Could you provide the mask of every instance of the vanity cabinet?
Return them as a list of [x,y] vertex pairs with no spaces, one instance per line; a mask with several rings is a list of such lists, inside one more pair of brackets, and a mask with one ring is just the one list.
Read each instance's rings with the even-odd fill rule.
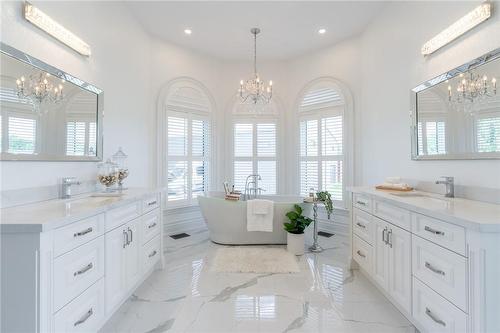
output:
[[[154,269],[162,267],[162,229],[160,201],[160,192],[141,192],[136,195],[130,195],[123,199],[102,200],[112,203],[111,208],[105,205],[86,212],[87,216],[78,218],[78,214],[68,220],[48,220],[46,225],[2,225],[1,242],[1,283],[2,332],[96,332],[150,274]],[[60,215],[67,216],[73,206],[81,213],[81,206],[70,203]],[[39,210],[46,212],[47,208],[42,205]]]
[[[396,200],[388,200],[390,195],[372,190],[353,194],[352,201],[352,257],[362,271],[401,312],[422,332],[500,332],[500,289],[497,284],[500,279],[500,269],[497,261],[500,256],[500,206],[496,206],[468,201],[461,204],[471,210],[477,204],[481,220],[490,222],[486,226],[472,223],[466,224],[458,218],[457,206],[448,205],[443,200],[443,207],[450,207],[450,220],[457,221],[457,225],[443,220],[442,208],[438,213],[440,218],[432,216],[432,212],[421,213],[426,209],[425,202],[415,201],[421,205],[413,207],[402,199],[403,206]],[[484,210],[492,212],[489,221]],[[465,211],[464,215],[470,219],[470,211]],[[480,229],[487,228],[487,233]],[[368,254],[363,258],[360,254]]]

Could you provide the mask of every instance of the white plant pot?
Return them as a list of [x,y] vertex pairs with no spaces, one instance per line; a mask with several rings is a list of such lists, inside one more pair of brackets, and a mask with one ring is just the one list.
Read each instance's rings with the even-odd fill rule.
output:
[[287,251],[295,255],[303,255],[304,253],[304,249],[305,245],[304,240],[304,233],[300,234],[297,234],[287,233]]

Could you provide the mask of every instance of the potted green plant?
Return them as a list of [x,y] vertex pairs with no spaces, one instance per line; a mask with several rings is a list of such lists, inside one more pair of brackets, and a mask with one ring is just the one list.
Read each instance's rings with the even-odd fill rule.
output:
[[284,228],[287,232],[287,250],[295,255],[300,255],[304,254],[304,231],[310,224],[313,220],[307,217],[302,215],[303,209],[297,204],[294,205],[294,210],[287,213],[286,215],[290,221],[284,223]]

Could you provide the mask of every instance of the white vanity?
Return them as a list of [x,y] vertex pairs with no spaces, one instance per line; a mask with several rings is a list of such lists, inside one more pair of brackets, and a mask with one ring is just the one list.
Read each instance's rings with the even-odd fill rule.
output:
[[154,269],[162,266],[162,236],[161,191],[142,189],[129,189],[122,197],[83,197],[66,200],[53,200],[1,210],[1,306],[1,332],[72,332],[76,331],[93,332],[97,331]]
[[352,257],[362,271],[421,332],[500,332],[500,205],[486,203],[456,198],[450,199],[437,195],[421,192],[404,193],[381,191],[370,188],[352,188]]

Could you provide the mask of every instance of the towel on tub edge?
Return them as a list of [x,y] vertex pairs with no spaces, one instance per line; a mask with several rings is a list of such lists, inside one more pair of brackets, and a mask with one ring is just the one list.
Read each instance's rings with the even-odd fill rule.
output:
[[273,232],[273,225],[274,205],[274,201],[256,199],[247,201],[247,231],[252,231]]

